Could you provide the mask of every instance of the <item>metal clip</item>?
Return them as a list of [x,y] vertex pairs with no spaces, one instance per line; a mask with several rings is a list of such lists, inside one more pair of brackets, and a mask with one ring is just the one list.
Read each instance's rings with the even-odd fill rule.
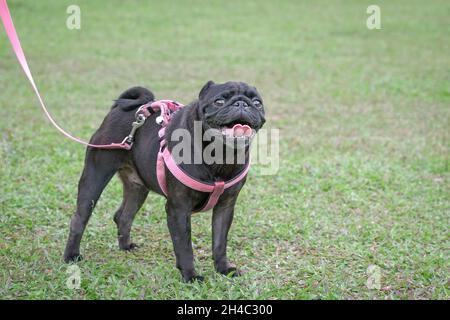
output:
[[127,143],[132,144],[134,140],[134,136],[138,128],[139,128],[145,123],[146,117],[142,114],[136,114],[136,122],[135,120],[132,124],[132,128],[129,135],[124,139],[124,143],[126,141]]
[[164,123],[164,119],[163,116],[159,115],[161,116],[158,116],[155,120],[158,125],[162,125]]

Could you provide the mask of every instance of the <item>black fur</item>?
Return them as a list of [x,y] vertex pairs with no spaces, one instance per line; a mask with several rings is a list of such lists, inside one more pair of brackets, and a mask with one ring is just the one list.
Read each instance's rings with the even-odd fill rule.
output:
[[116,99],[111,109],[118,107],[125,111],[131,111],[144,104],[151,101],[154,101],[155,98],[152,92],[145,88],[141,87],[132,87],[121,94],[117,100]]
[[[130,250],[136,248],[130,237],[131,226],[135,215],[142,205],[150,191],[163,195],[156,178],[156,162],[159,145],[157,133],[160,127],[155,121],[157,113],[148,118],[144,125],[137,131],[132,151],[87,148],[84,169],[78,185],[77,209],[71,220],[69,237],[64,254],[65,262],[81,260],[80,249],[80,242],[87,223],[103,190],[113,176],[118,173],[124,188],[122,204],[114,215],[114,220],[117,225],[119,248],[123,250]],[[170,140],[171,133],[177,128],[184,128],[193,133],[193,124],[196,120],[202,122],[203,130],[222,126],[237,120],[251,124],[256,131],[265,123],[263,106],[254,106],[254,100],[263,101],[256,89],[244,83],[230,82],[223,84],[216,84],[210,81],[202,89],[197,100],[183,108],[174,115],[166,131],[169,149],[173,148],[176,142]],[[168,190],[166,209],[169,230],[172,238],[177,264],[185,281],[191,281],[204,279],[195,272],[191,236],[191,213],[203,206],[209,194],[192,190],[181,183],[166,169],[166,178]],[[99,128],[89,142],[96,144],[104,144],[120,141],[129,133],[131,124],[134,120],[134,109],[156,98],[147,88],[134,87],[121,94]],[[212,214],[213,244],[213,257],[216,270],[221,273],[239,275],[239,271],[229,262],[226,254],[227,234],[232,222],[236,200],[246,179],[228,189],[222,194]],[[189,175],[203,181],[229,180],[238,174],[243,168],[243,164],[210,164],[180,164]],[[224,99],[227,103],[220,108],[215,104],[216,99]],[[204,141],[199,145],[194,145],[193,150],[204,150]],[[236,101],[246,102],[246,107],[241,107]],[[249,147],[245,149],[247,159]]]

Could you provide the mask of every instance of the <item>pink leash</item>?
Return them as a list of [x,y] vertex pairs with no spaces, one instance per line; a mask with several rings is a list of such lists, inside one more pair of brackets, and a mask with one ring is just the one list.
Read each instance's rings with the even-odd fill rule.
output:
[[114,143],[103,145],[90,144],[70,134],[57,124],[47,109],[36,85],[29,67],[12,20],[6,0],[0,0],[0,16],[4,25],[6,32],[12,46],[14,52],[38,99],[41,107],[46,116],[55,128],[60,131],[63,135],[72,140],[84,145],[95,148],[110,149],[121,149],[130,150],[132,146],[124,141],[120,143]]

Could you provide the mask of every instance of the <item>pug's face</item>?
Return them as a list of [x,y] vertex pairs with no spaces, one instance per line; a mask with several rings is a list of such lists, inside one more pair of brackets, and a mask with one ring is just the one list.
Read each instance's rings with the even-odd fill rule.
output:
[[204,128],[215,132],[215,135],[221,135],[228,141],[238,140],[244,141],[246,146],[265,122],[265,113],[262,99],[256,88],[241,82],[230,82],[219,84],[209,81],[202,89],[199,95],[199,103],[201,112],[203,116],[203,122]]

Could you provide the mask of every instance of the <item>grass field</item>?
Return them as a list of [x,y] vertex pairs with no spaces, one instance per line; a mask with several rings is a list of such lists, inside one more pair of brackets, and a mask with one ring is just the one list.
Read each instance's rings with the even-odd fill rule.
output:
[[[450,99],[450,3],[446,1],[376,1],[381,8],[382,30],[366,29],[366,7],[375,1],[92,1],[10,1],[10,8],[37,83],[57,120],[71,132],[88,139],[108,111],[113,99],[129,86],[142,85],[151,88],[159,98],[171,98],[187,103],[195,99],[200,88],[209,78],[219,82],[234,79],[252,83],[264,94],[269,128],[280,128],[280,168],[276,176],[263,176],[252,170],[239,200],[229,243],[229,257],[247,273],[233,280],[214,273],[211,256],[210,213],[197,214],[193,219],[193,241],[198,271],[206,277],[205,283],[184,284],[174,264],[174,257],[161,197],[151,195],[135,220],[132,235],[141,248],[131,253],[119,252],[112,217],[121,200],[121,187],[117,179],[106,189],[90,221],[82,243],[81,290],[67,289],[67,265],[61,261],[71,215],[74,211],[78,179],[82,168],[85,148],[60,136],[45,119],[30,88],[14,57],[3,30],[0,34],[0,298],[7,299],[284,299],[449,299],[449,220],[450,216],[449,153]],[[66,6],[76,3],[81,7],[81,30],[66,29]],[[367,268],[374,264],[381,269],[381,289],[367,289]]]

